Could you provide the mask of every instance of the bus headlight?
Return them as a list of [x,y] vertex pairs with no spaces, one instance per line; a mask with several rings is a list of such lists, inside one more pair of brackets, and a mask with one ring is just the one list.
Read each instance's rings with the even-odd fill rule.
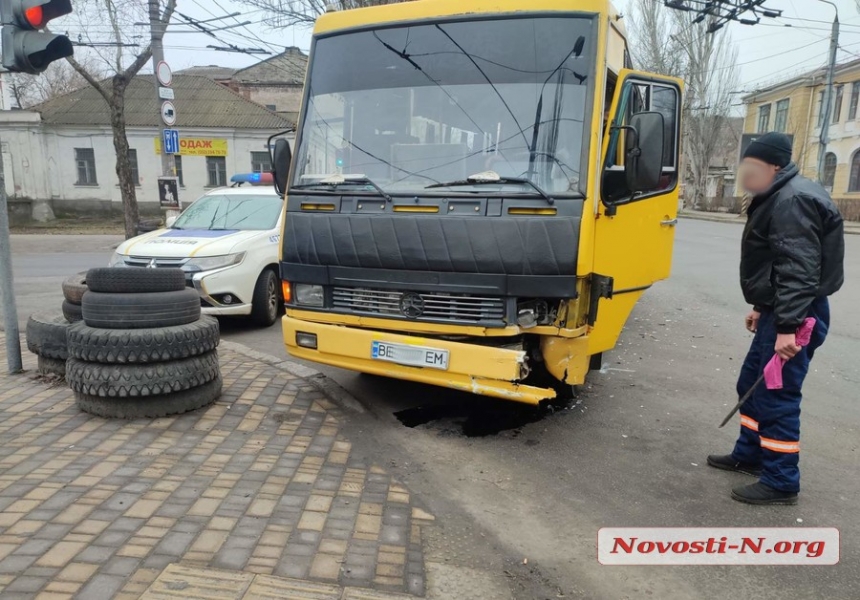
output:
[[323,287],[318,285],[297,284],[293,286],[293,292],[296,304],[305,306],[320,307],[324,307],[324,292]]

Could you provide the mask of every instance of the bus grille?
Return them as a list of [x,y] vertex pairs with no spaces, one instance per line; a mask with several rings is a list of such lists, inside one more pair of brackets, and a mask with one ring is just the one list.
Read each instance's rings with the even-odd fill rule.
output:
[[462,323],[492,323],[503,325],[505,314],[505,303],[503,298],[482,297],[462,294],[449,294],[434,292],[403,292],[379,289],[335,287],[333,291],[333,307],[339,312],[347,312],[421,321],[446,321]]

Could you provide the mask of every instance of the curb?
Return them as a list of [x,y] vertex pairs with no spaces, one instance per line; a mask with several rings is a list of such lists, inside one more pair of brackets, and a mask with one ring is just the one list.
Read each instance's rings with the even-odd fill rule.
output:
[[318,389],[325,395],[342,407],[357,413],[363,414],[368,411],[354,396],[341,386],[316,369],[285,359],[257,351],[237,342],[221,340],[219,348],[234,352],[285,371],[297,377],[305,380]]
[[[679,218],[702,221],[724,223],[728,224],[741,225],[745,224],[746,220],[739,216],[733,218],[729,218],[713,216],[707,213],[702,214],[700,213],[680,212],[678,215]],[[847,235],[860,235],[860,224],[846,221],[844,232]]]

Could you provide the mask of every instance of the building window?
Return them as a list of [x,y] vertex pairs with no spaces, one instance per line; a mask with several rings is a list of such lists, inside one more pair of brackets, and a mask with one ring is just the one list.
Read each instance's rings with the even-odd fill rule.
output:
[[273,104],[267,104],[266,107],[269,110],[273,112],[276,112],[277,108],[277,106]]
[[843,102],[844,90],[844,86],[841,85],[835,88],[834,112],[832,118],[832,123],[834,124],[839,123],[841,116]]
[[208,187],[223,187],[227,185],[227,181],[226,158],[222,157],[206,157],[208,178]]
[[856,151],[852,158],[848,192],[860,192],[860,151]]
[[789,99],[784,99],[776,102],[776,110],[774,126],[774,131],[781,132],[786,132],[788,125],[789,103]]
[[818,120],[817,127],[820,128],[823,126],[824,120],[824,103],[825,93],[823,90],[819,92],[818,109]]
[[858,106],[858,102],[860,102],[860,81],[852,83],[852,87],[849,108],[849,112],[848,119],[852,120],[856,119],[857,115]]
[[140,185],[139,169],[138,165],[137,150],[135,149],[128,149],[128,156],[130,164],[132,176],[132,180],[135,185]]
[[767,104],[759,107],[759,112],[758,129],[759,133],[765,133],[769,131],[770,123],[771,105]]
[[834,185],[837,163],[837,156],[833,153],[827,153],[825,156],[823,177],[823,181],[822,183],[825,188],[832,191]]
[[185,187],[184,181],[182,160],[182,156],[178,155],[174,155],[175,167],[175,174],[178,179],[179,187]]
[[268,152],[251,152],[252,172],[257,173],[272,172],[271,158]]
[[75,148],[75,156],[77,171],[77,180],[76,185],[82,185],[93,186],[98,185],[96,171],[94,152],[93,148]]

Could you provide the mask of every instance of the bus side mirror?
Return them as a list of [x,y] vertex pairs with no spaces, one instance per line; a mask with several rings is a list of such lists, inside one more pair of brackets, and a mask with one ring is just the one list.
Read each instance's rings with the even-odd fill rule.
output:
[[658,188],[662,174],[664,143],[664,129],[663,114],[656,112],[642,112],[633,115],[628,126],[627,149],[625,164],[625,171],[628,189],[632,192],[648,192]]
[[289,142],[285,139],[281,138],[276,141],[273,153],[273,168],[275,187],[279,194],[284,194],[287,187],[287,182],[292,158],[292,154]]

